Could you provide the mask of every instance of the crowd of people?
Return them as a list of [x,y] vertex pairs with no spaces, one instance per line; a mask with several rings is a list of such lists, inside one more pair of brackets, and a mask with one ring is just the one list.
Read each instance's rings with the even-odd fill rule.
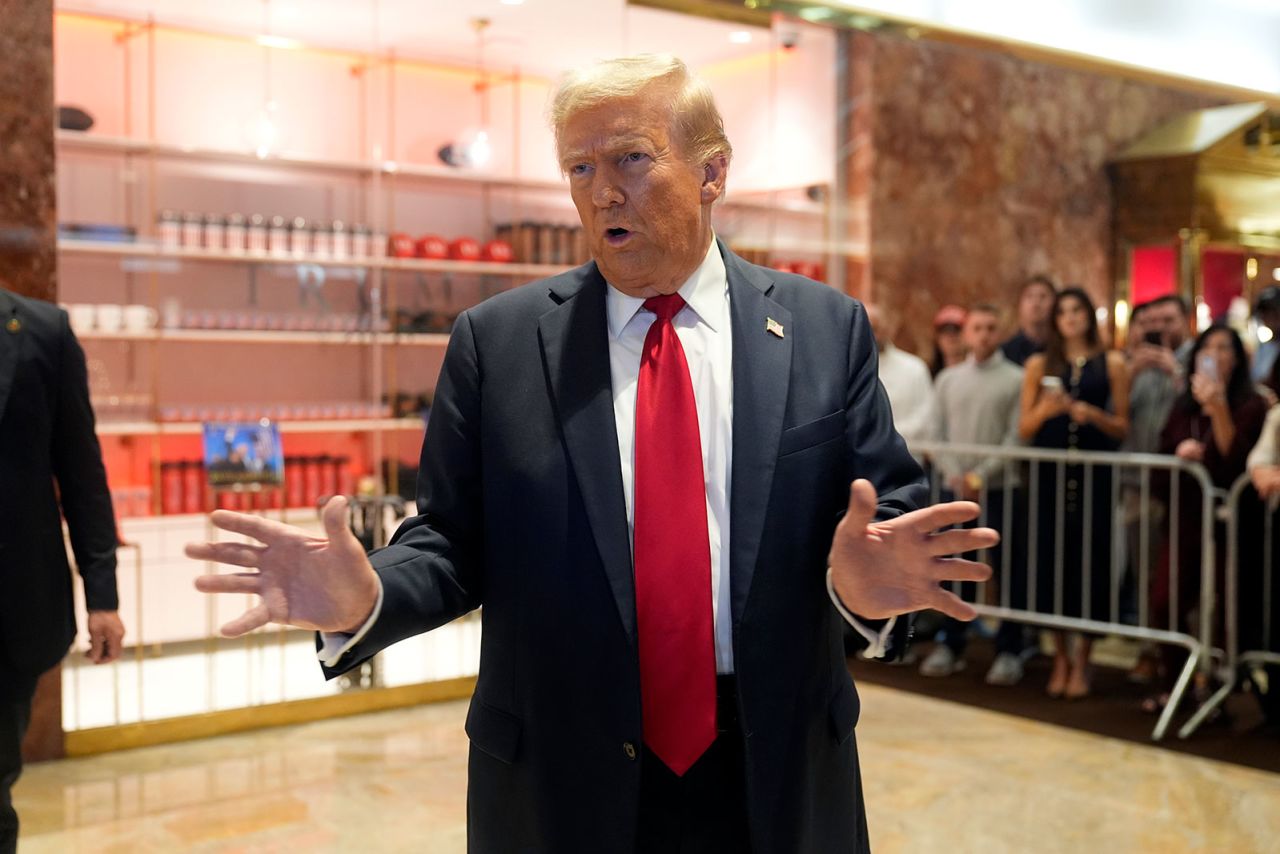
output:
[[[932,443],[934,453],[915,452],[928,467],[941,495],[982,501],[985,524],[1003,532],[1005,543],[991,558],[1000,588],[991,601],[1008,608],[1109,623],[1128,623],[1198,635],[1203,535],[1201,481],[1183,472],[1174,484],[1168,470],[1128,464],[1084,465],[1060,459],[1032,464],[998,456],[946,452],[942,445],[1027,446],[1044,449],[1167,455],[1202,465],[1220,497],[1247,471],[1262,503],[1280,497],[1280,343],[1280,286],[1264,287],[1253,308],[1265,342],[1250,355],[1234,327],[1216,322],[1193,336],[1193,317],[1184,299],[1170,294],[1133,307],[1124,347],[1108,346],[1088,292],[1036,275],[1021,286],[1014,334],[999,344],[1004,312],[995,305],[945,306],[935,315],[932,362],[893,346],[899,320],[882,306],[868,309],[880,347],[880,372],[899,430],[910,444]],[[1090,636],[1054,631],[1053,664],[1046,692],[1052,698],[1080,699],[1091,694]],[[1261,550],[1245,544],[1240,576],[1240,636],[1245,648],[1280,647],[1279,638],[1262,636],[1265,609],[1263,575]],[[1017,685],[1037,644],[1025,626],[1005,620],[994,636],[995,656],[985,678],[991,685]],[[934,636],[936,642],[918,666],[925,676],[945,677],[964,668],[969,624],[943,619]],[[1178,648],[1145,649],[1131,677],[1152,684],[1155,693],[1143,704],[1153,712],[1162,708],[1180,665]],[[1226,524],[1219,514],[1213,521],[1219,591],[1225,564]],[[1223,613],[1220,595],[1215,624],[1221,644]],[[973,602],[976,591],[968,584],[961,597]],[[1253,541],[1260,527],[1240,526]],[[1264,506],[1254,501],[1258,521]]]

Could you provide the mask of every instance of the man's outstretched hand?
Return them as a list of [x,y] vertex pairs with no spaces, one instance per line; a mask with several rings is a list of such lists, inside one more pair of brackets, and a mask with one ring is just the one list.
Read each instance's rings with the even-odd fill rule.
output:
[[222,575],[198,576],[194,584],[200,592],[256,594],[262,598],[259,603],[221,628],[223,636],[237,637],[271,622],[328,632],[354,632],[368,619],[378,599],[379,582],[363,548],[347,526],[347,499],[337,495],[324,506],[322,514],[326,537],[317,537],[304,530],[257,516],[221,510],[212,513],[212,522],[218,529],[255,538],[261,545],[232,542],[189,544],[185,550],[187,557],[255,570]]
[[960,620],[973,620],[977,611],[954,594],[940,587],[942,581],[987,581],[993,572],[987,565],[948,556],[990,548],[1000,541],[999,533],[989,528],[941,530],[977,519],[981,511],[977,503],[962,501],[940,504],[909,513],[888,521],[876,522],[877,494],[869,480],[857,480],[852,484],[847,512],[837,527],[829,557],[833,586],[842,603],[852,612],[867,619],[881,619],[931,608]]

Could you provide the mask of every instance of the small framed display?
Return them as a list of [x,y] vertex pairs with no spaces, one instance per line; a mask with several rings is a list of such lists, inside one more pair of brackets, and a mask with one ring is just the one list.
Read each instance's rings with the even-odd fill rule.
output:
[[283,484],[284,460],[279,426],[267,419],[253,422],[209,422],[204,424],[203,437],[205,471],[210,485],[216,490],[278,488]]

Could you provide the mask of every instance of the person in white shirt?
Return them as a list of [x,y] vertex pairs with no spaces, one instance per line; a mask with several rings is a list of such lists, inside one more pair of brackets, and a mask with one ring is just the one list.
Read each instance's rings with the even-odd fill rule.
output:
[[[939,441],[961,444],[1008,446],[1020,444],[1017,437],[1023,369],[1005,357],[999,348],[1000,312],[994,306],[978,305],[967,313],[962,331],[969,354],[965,361],[941,371],[936,380]],[[1017,547],[1024,514],[1018,491],[1017,466],[998,457],[937,453],[933,464],[947,491],[958,498],[977,500],[984,506],[985,523],[1003,533],[1006,547],[990,555],[991,563],[1000,571],[1001,585],[1009,585],[999,601],[1010,608],[1025,608],[1026,577]],[[1019,683],[1023,674],[1024,633],[1022,625],[1005,620],[996,634],[996,657],[986,676],[987,684],[1007,686]],[[945,620],[936,645],[919,668],[924,676],[945,677],[963,668],[968,632],[968,625],[949,618]],[[962,585],[962,599],[975,600],[975,585]]]
[[936,404],[932,377],[928,365],[919,357],[896,347],[892,342],[898,330],[897,316],[883,307],[868,305],[867,310],[879,351],[879,378],[889,398],[895,428],[910,447],[917,442],[934,439],[936,427]]

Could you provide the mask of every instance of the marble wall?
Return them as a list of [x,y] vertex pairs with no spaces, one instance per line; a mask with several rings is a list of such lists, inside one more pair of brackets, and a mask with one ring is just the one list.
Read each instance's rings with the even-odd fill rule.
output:
[[869,210],[868,252],[861,279],[849,282],[852,293],[895,308],[904,319],[897,343],[922,355],[931,351],[930,319],[941,304],[990,301],[1013,307],[1022,280],[1043,271],[1066,283],[1082,283],[1097,300],[1109,301],[1111,290],[1111,194],[1105,166],[1110,157],[1170,116],[1221,102],[1151,84],[1047,65],[972,47],[882,34],[858,33],[853,37],[850,67],[854,128],[849,202]]
[[52,299],[55,291],[56,233],[53,131],[53,79],[52,0],[0,0],[0,107],[0,286],[28,295]]

